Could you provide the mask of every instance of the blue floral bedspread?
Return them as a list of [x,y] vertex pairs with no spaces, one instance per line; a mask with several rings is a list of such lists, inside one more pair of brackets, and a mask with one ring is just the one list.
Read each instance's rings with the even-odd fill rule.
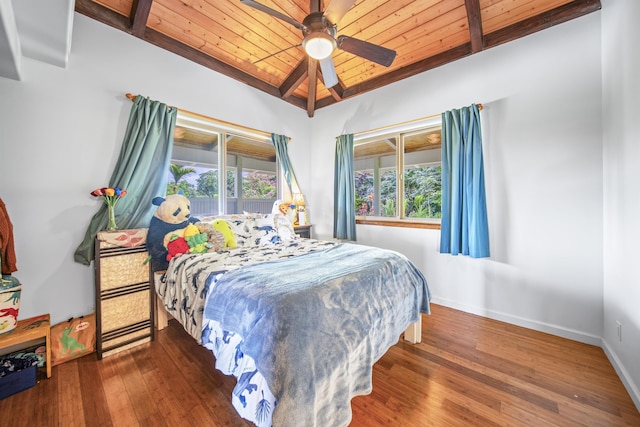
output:
[[278,245],[239,249],[228,253],[181,256],[169,270],[158,290],[171,314],[179,319],[189,333],[214,353],[218,370],[237,377],[238,382],[233,392],[232,401],[239,414],[259,426],[347,426],[351,419],[351,398],[371,391],[372,366],[398,339],[401,333],[423,313],[429,313],[430,295],[425,278],[407,258],[396,252],[359,245],[303,239],[298,239]]

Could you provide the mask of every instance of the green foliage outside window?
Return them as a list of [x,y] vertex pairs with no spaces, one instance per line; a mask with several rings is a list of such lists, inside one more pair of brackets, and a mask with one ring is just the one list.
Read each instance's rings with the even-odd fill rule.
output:
[[258,172],[252,172],[243,177],[243,196],[247,199],[272,199],[277,197],[277,177],[273,174]]
[[195,195],[196,191],[195,187],[185,179],[186,176],[192,174],[196,173],[196,170],[192,168],[187,168],[180,165],[175,164],[171,164],[169,171],[174,181],[167,184],[167,195],[171,194],[175,194],[182,190],[186,197],[189,197]]
[[405,216],[417,218],[441,218],[441,166],[434,166],[430,167],[421,167],[406,169],[405,174]]
[[[218,170],[210,170],[203,173],[199,174],[196,186],[196,196],[215,198],[218,197]],[[227,181],[226,185],[227,197],[235,198],[235,173],[231,170],[227,170]]]
[[[441,166],[427,166],[425,167],[413,167],[406,170],[404,178],[405,184],[405,198],[403,204],[405,218],[441,218]],[[355,211],[357,216],[374,216],[393,217],[397,216],[396,209],[396,175],[394,171],[386,171],[381,174],[380,183],[380,213],[375,214],[375,205],[374,178],[372,173],[368,171],[355,171]]]
[[206,196],[212,198],[217,197],[218,193],[218,170],[210,170],[200,174],[197,180],[197,192],[199,195]]
[[[192,168],[186,168],[180,165],[172,164],[169,171],[170,175],[173,179],[168,182],[166,195],[175,194],[181,190],[186,197],[205,197],[214,198],[218,197],[218,171],[214,169],[199,173],[194,185],[186,178],[192,174],[197,174],[196,170]],[[243,198],[248,199],[272,199],[277,197],[277,178],[276,174],[255,171],[245,174],[242,185],[243,189]],[[235,172],[232,170],[227,170],[226,179],[226,185],[227,197],[233,198],[236,197],[236,183]]]

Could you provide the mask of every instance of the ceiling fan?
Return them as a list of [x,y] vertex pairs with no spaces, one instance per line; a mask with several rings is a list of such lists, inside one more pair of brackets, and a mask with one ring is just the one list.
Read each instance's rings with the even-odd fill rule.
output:
[[330,88],[339,83],[332,56],[333,52],[336,48],[361,57],[386,67],[390,66],[396,55],[395,51],[361,40],[352,37],[341,35],[336,38],[337,30],[337,24],[351,7],[355,4],[355,0],[332,0],[324,12],[315,9],[319,9],[319,1],[310,0],[310,14],[300,23],[291,17],[252,0],[239,0],[244,4],[288,23],[302,31],[303,37],[302,45],[309,57],[319,60],[325,87]]

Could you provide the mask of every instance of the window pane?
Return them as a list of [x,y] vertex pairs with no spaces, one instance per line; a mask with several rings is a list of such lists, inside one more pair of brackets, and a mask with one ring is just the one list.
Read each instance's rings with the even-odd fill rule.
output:
[[273,204],[278,198],[278,178],[275,148],[272,143],[260,141],[237,135],[228,134],[226,147],[227,153],[227,213],[257,212],[262,213],[267,213],[271,212]]
[[405,216],[411,218],[441,218],[441,165],[435,166],[418,166],[411,168],[405,168]]
[[219,134],[215,133],[202,132],[191,129],[177,128],[174,137],[174,145],[172,153],[172,162],[169,173],[167,189],[167,194],[174,194],[180,190],[189,198],[192,216],[199,218],[218,214],[218,142]]
[[355,211],[357,216],[373,216],[375,213],[374,207],[373,176],[372,171],[363,170],[359,171],[354,171],[355,185]]
[[175,129],[171,165],[168,175],[167,195],[182,190],[191,202],[192,215],[198,218],[226,213],[259,212],[266,213],[271,212],[274,201],[278,199],[279,184],[275,149],[268,134],[258,131],[253,131],[224,122],[189,113],[184,113],[179,111]]
[[387,217],[397,217],[397,184],[396,169],[394,168],[390,170],[383,171],[381,179],[381,211],[380,216]]
[[354,170],[355,192],[355,211],[357,216],[376,216],[393,217],[397,216],[396,209],[396,180],[396,160],[397,140],[394,136],[389,138],[377,139],[359,143],[354,146]]
[[416,133],[404,135],[404,215],[408,218],[441,218],[441,171],[440,128],[424,130]]

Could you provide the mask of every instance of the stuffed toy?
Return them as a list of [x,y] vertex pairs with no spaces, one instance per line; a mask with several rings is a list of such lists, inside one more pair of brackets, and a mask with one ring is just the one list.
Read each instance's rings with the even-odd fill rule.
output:
[[221,251],[225,249],[225,238],[223,234],[218,230],[214,229],[211,222],[199,222],[194,225],[196,225],[200,233],[206,235],[206,242],[207,252],[217,252]]
[[147,249],[150,255],[152,272],[166,270],[168,266],[167,256],[168,252],[167,247],[174,234],[178,237],[183,237],[185,228],[191,223],[199,221],[191,217],[189,200],[182,194],[177,194],[169,195],[165,198],[159,197],[155,197],[152,202],[157,208],[150,222],[147,238]]
[[228,222],[224,220],[218,219],[212,223],[214,229],[222,233],[225,239],[225,248],[236,248],[237,245],[234,234]]
[[181,237],[176,234],[173,234],[173,238],[168,242],[167,247],[167,252],[166,261],[170,261],[173,258],[180,255],[189,253],[190,249],[189,245],[184,237]]
[[286,216],[286,211],[282,212],[281,207],[282,206],[283,206],[288,210],[289,205],[283,202],[283,200],[277,199],[273,204],[271,213],[274,214],[281,213],[285,214]]
[[290,209],[290,204],[286,203],[282,203],[278,205],[278,212],[272,212],[275,213],[281,213],[287,217]]
[[201,233],[198,227],[193,224],[189,224],[184,231],[184,238],[188,246],[188,253],[206,253],[208,248],[207,233]]

